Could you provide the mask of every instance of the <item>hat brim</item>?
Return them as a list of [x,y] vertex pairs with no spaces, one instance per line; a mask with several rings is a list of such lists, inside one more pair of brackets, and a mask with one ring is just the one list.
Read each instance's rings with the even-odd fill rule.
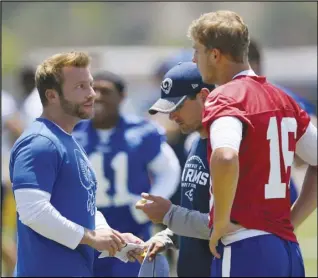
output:
[[138,277],[169,277],[170,270],[168,261],[167,260],[164,255],[160,254],[157,254],[154,260],[150,262],[148,258],[149,248],[147,254],[142,263],[138,274]]
[[167,98],[163,99],[163,98],[158,99],[152,106],[149,110],[148,109],[149,114],[153,115],[159,112],[167,114],[172,112],[178,108],[185,100],[188,97],[186,96],[181,96],[183,97]]

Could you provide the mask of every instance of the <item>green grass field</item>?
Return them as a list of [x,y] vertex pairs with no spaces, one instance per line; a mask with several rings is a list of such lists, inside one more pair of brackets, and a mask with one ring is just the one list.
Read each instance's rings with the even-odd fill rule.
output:
[[306,273],[306,277],[317,277],[317,209],[299,228],[296,232],[300,245],[304,259]]

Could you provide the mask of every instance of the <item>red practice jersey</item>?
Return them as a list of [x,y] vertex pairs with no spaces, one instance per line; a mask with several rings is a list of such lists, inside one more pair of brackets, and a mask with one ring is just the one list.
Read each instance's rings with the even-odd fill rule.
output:
[[[289,187],[291,171],[295,151],[296,143],[305,132],[310,121],[308,114],[298,106],[296,102],[281,90],[268,82],[265,77],[240,75],[229,82],[213,90],[208,96],[203,113],[203,125],[209,131],[213,121],[220,117],[227,116],[235,116],[243,122],[243,136],[239,152],[239,177],[237,189],[231,213],[231,219],[246,228],[262,230],[276,235],[286,240],[297,242],[290,219],[290,191]],[[208,160],[210,161],[212,151],[210,141],[208,139]],[[210,213],[210,229],[213,224],[213,207]],[[213,194],[213,184],[211,188]]]

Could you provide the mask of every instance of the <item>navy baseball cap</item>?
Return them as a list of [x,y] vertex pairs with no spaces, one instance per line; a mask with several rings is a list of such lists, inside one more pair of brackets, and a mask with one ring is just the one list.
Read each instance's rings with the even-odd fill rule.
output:
[[168,261],[167,260],[162,254],[157,254],[154,260],[150,262],[148,259],[149,248],[147,254],[142,263],[138,274],[138,277],[169,277],[170,270]]
[[203,83],[201,76],[196,64],[192,62],[184,62],[178,64],[168,71],[165,75],[161,84],[161,98],[155,102],[151,108],[147,111],[152,115],[158,112],[165,113],[171,113],[186,100],[187,96],[193,96],[200,92],[202,88],[206,88],[212,91],[215,87],[214,85],[210,85]]

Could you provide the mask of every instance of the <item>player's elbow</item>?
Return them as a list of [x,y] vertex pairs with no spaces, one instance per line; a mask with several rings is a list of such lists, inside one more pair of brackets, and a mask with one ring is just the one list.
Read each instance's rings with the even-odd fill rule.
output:
[[38,200],[34,202],[21,202],[20,197],[19,195],[16,195],[17,206],[16,207],[18,213],[19,219],[21,222],[23,224],[30,227],[34,224],[36,224],[38,220],[41,216],[42,215],[46,213],[46,211],[50,210],[50,205],[49,201],[45,200]]
[[211,160],[218,163],[218,164],[227,165],[232,165],[238,161],[238,152],[232,148],[227,147],[223,147],[221,148],[215,149],[212,154],[212,156]]
[[30,213],[30,210],[26,208],[22,208],[18,210],[19,219],[21,222],[23,224],[30,227],[32,224],[36,222],[37,218],[39,213],[35,212],[34,213]]
[[27,226],[33,225],[32,224],[35,220],[35,218],[26,211],[27,210],[21,209],[19,210],[18,211],[19,219],[21,222],[23,224]]

